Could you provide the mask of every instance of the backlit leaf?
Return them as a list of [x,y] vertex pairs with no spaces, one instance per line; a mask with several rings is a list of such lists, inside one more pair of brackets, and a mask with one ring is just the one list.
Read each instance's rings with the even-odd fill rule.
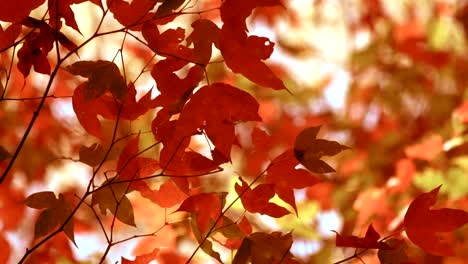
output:
[[136,226],[134,217],[133,208],[130,201],[126,196],[128,189],[128,184],[124,183],[111,183],[116,180],[114,178],[105,181],[98,190],[93,193],[91,205],[98,205],[100,209],[102,215],[106,215],[108,209],[119,220],[127,225]]
[[379,241],[380,236],[375,230],[371,224],[368,228],[366,233],[364,237],[362,238],[355,236],[343,236],[336,232],[336,247],[348,247],[361,248],[372,249],[370,248],[377,249],[383,249],[387,250],[392,248],[386,243]]
[[270,234],[261,232],[257,232],[250,235],[244,239],[239,249],[234,257],[233,264],[262,263],[287,263],[291,264],[300,262],[294,259],[294,256],[289,252],[293,242],[291,233],[284,234],[284,235],[279,232],[273,232]]
[[127,87],[118,67],[114,62],[99,60],[97,61],[78,61],[66,67],[67,71],[75,75],[79,75],[88,79],[88,81],[84,83],[83,87],[85,99],[90,100],[98,97],[106,91],[110,91],[115,98],[120,99],[124,99],[127,93]]
[[[28,206],[37,209],[44,209],[40,214],[35,225],[34,238],[36,239],[50,233],[58,226],[62,226],[71,214],[72,208],[69,202],[65,198],[63,194],[59,194],[58,200],[53,192],[39,192],[33,194],[26,198],[25,203]],[[63,231],[72,242],[75,243],[74,234],[73,219],[69,219],[67,223],[63,226]]]
[[288,150],[274,159],[271,165],[267,170],[267,174],[266,179],[267,183],[274,184],[275,193],[283,200],[293,207],[297,215],[297,210],[294,193],[294,189],[301,189],[312,186],[321,181],[319,178],[313,175],[309,171],[302,169],[294,169],[300,163],[295,158],[292,150]]
[[429,209],[435,204],[439,190],[442,187],[440,186],[431,191],[420,195],[413,200],[408,209],[405,215],[404,222],[405,231],[411,241],[428,253],[435,255],[447,256],[454,255],[453,245],[445,238],[456,229],[468,223],[468,212],[462,210],[446,208],[438,209]]
[[326,173],[333,172],[336,171],[323,161],[319,159],[323,156],[333,156],[339,153],[344,150],[349,149],[349,147],[342,145],[337,142],[320,139],[316,139],[317,134],[321,126],[313,127],[305,129],[297,135],[296,140],[294,146],[294,153],[298,161],[308,169],[313,172],[320,173]]
[[243,74],[245,77],[261,86],[268,87],[278,90],[287,89],[283,83],[263,61],[269,57],[273,51],[274,43],[267,38],[263,37],[247,35],[247,27],[245,21],[255,7],[281,5],[280,0],[264,0],[260,1],[240,0],[228,0],[223,2],[220,11],[223,24],[220,35],[220,49],[226,64],[233,72]]
[[159,248],[155,248],[153,251],[147,254],[136,256],[135,260],[129,260],[123,257],[121,259],[121,264],[148,264],[156,259],[160,251]]
[[248,185],[243,179],[239,177],[241,184],[236,183],[235,188],[237,194],[239,195],[243,205],[246,210],[252,213],[257,213],[269,215],[269,216],[278,218],[290,213],[287,209],[269,201],[275,195],[274,186],[273,184],[261,184],[252,189]]
[[196,219],[197,227],[202,234],[209,228],[210,222],[214,222],[220,215],[224,205],[226,193],[202,193],[200,194],[194,195],[187,198],[180,206],[176,211],[184,211],[189,212],[196,213]]

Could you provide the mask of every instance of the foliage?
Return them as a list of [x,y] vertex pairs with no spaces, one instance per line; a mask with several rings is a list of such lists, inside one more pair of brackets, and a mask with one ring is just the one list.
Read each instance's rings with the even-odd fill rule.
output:
[[[160,263],[323,263],[461,263],[468,258],[467,138],[468,102],[466,71],[468,64],[468,4],[445,0],[417,1],[313,1],[297,9],[298,1],[276,0],[31,0],[15,2],[0,0],[0,263],[148,263],[156,259]],[[332,62],[340,69],[322,74],[307,71],[308,82],[296,78],[291,64],[338,54],[341,49],[323,36],[313,45],[303,32],[326,30],[330,31],[345,30],[348,37],[346,57]],[[340,70],[350,74],[344,95],[333,97]],[[273,35],[265,38],[254,33],[260,28]],[[286,61],[274,63],[275,55]],[[337,97],[347,98],[336,106]]]

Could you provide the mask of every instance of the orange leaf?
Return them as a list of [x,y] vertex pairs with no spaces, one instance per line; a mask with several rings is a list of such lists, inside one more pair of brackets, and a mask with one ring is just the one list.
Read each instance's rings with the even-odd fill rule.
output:
[[123,257],[121,259],[121,263],[124,264],[147,264],[154,260],[155,260],[159,253],[159,248],[155,248],[151,253],[141,255],[136,257],[135,260],[129,260]]
[[267,38],[255,36],[248,36],[246,32],[248,31],[245,21],[255,7],[281,5],[279,0],[254,1],[246,0],[228,0],[223,2],[220,10],[221,18],[224,23],[220,35],[220,50],[224,58],[226,64],[233,72],[243,74],[245,77],[261,86],[268,87],[278,90],[287,89],[282,82],[262,60],[268,59],[273,51],[274,43]]
[[436,201],[437,195],[441,186],[439,186],[431,191],[420,195],[411,203],[406,213],[404,220],[404,227],[409,239],[423,250],[433,255],[450,256],[455,254],[450,242],[445,239],[449,233],[462,226],[468,223],[468,213],[462,210],[445,208],[433,210],[429,208],[434,205]]
[[433,135],[421,141],[421,143],[409,146],[405,148],[405,154],[410,158],[423,159],[421,160],[432,161],[443,149],[443,138],[439,135]]
[[268,201],[275,195],[274,188],[274,184],[261,184],[252,189],[248,185],[243,179],[239,177],[241,185],[236,182],[235,189],[240,198],[245,209],[250,212],[255,213],[265,214],[274,217],[278,218],[290,213],[289,211],[282,207]]
[[213,222],[218,218],[222,211],[227,193],[203,193],[188,197],[180,206],[176,211],[184,211],[189,212],[196,213],[196,219],[198,228],[202,234],[209,228],[210,220]]

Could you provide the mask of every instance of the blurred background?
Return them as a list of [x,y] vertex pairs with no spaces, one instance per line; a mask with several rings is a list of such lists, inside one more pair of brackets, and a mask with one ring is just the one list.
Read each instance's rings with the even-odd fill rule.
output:
[[[276,46],[267,64],[283,81],[291,93],[261,87],[227,68],[219,51],[215,49],[206,73],[212,83],[218,81],[226,82],[250,93],[258,100],[263,124],[240,124],[235,128],[240,147],[232,149],[232,163],[223,165],[223,172],[200,178],[199,187],[206,191],[227,191],[227,204],[237,197],[234,188],[238,176],[252,179],[275,157],[293,145],[296,135],[306,127],[323,125],[318,137],[340,142],[353,149],[325,159],[337,172],[320,176],[324,182],[295,192],[299,215],[291,214],[278,219],[251,213],[247,216],[256,231],[279,230],[292,233],[294,240],[291,252],[305,263],[333,263],[354,254],[354,249],[336,248],[334,230],[342,234],[363,236],[371,222],[381,236],[393,234],[400,228],[407,207],[413,198],[442,184],[439,196],[439,206],[468,210],[468,99],[468,1],[451,0],[283,0],[283,6],[256,8],[248,19],[249,35],[267,36]],[[0,254],[11,263],[16,263],[33,239],[34,220],[39,211],[24,206],[23,200],[32,193],[45,190],[68,194],[71,201],[83,194],[92,174],[93,161],[86,160],[83,150],[99,141],[83,129],[75,115],[71,97],[76,86],[83,81],[60,69],[41,114],[19,156],[8,181],[0,186],[0,246]],[[165,209],[151,203],[134,192],[128,195],[134,207],[138,230],[122,225],[115,227],[116,236],[122,238],[157,230],[156,236],[135,239],[113,246],[109,254],[108,263],[150,252],[157,246],[165,250],[166,260],[176,261],[190,255],[196,246],[185,214],[174,212],[178,205]],[[19,143],[45,88],[49,76],[32,72],[26,80],[12,63],[16,63],[16,49],[10,48],[1,53],[0,147],[0,166],[2,170]],[[153,98],[159,95],[156,84],[149,71],[161,58],[139,42],[140,32],[134,32],[135,37],[119,32],[94,38],[65,61],[64,66],[79,60],[107,60],[116,62],[127,81],[134,81],[138,99],[150,91]],[[31,261],[47,260],[51,263],[94,263],[100,259],[107,242],[90,207],[83,206],[76,214],[75,225],[76,248],[65,236],[58,236],[34,255]],[[94,35],[98,25],[100,33],[122,28],[110,12],[105,14],[100,7],[90,2],[71,5],[80,33],[66,25],[60,30],[77,46]],[[155,143],[151,130],[155,112],[150,111],[136,120],[119,123],[118,138],[124,138],[110,155],[102,170],[112,172],[128,136],[140,133],[140,149]],[[439,257],[426,254],[409,242],[405,246],[405,255],[422,263],[463,264],[468,258],[468,227],[457,229],[452,240],[457,256]],[[192,13],[180,16],[159,29],[183,27],[190,34],[192,21],[207,17],[221,26],[218,0],[189,1],[184,10]],[[348,263],[402,263],[371,251]],[[201,136],[191,142],[190,148],[209,155],[211,145]],[[102,145],[109,146],[114,126],[113,121],[100,118],[105,139]],[[232,259],[232,252],[219,245],[214,246],[228,264]],[[227,215],[238,217],[243,214],[243,206],[238,201]],[[39,20],[47,11],[47,3],[30,13]],[[201,264],[215,261],[199,252],[197,258]],[[157,158],[160,149],[155,148],[143,155]],[[276,196],[272,201],[293,210]],[[188,66],[176,72],[181,77],[187,74]],[[109,214],[101,220],[108,225],[112,218]],[[160,188],[162,181],[154,180],[153,187]],[[53,66],[56,62],[51,55],[49,62]],[[0,22],[4,30],[10,23]]]

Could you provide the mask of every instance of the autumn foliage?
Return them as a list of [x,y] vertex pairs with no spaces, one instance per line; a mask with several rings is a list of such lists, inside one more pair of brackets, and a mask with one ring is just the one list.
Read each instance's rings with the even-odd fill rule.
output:
[[[410,264],[429,263],[460,264],[468,260],[468,91],[468,4],[463,1],[430,0],[422,7],[411,1],[362,0],[358,1],[306,1],[272,0],[0,0],[0,263],[168,263],[355,263]],[[334,70],[321,72],[296,65],[318,59],[320,68],[333,64]],[[346,33],[346,41],[326,40],[325,31]],[[306,72],[306,81],[297,77],[299,69]]]

